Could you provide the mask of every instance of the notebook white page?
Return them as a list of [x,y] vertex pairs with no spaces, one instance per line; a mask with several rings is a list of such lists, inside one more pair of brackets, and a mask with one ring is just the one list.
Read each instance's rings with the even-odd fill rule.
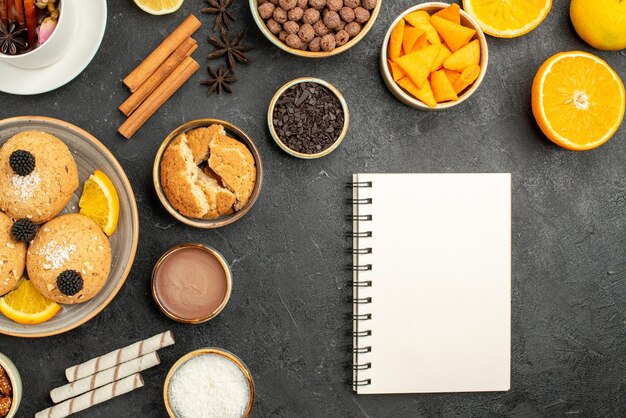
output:
[[355,189],[359,199],[372,199],[371,204],[354,205],[355,215],[372,215],[372,220],[355,222],[358,232],[372,231],[371,238],[359,238],[355,243],[361,249],[372,248],[372,253],[355,256],[357,265],[372,265],[372,270],[358,272],[358,281],[372,281],[372,287],[354,288],[359,298],[373,298],[370,304],[355,305],[355,314],[371,313],[371,320],[355,322],[359,331],[371,330],[371,336],[357,338],[357,347],[371,346],[371,352],[355,355],[354,361],[358,364],[371,363],[371,368],[354,373],[357,380],[371,380],[370,384],[356,387],[357,394],[445,392],[502,391],[510,389],[510,306],[511,282],[511,174],[355,174],[353,182],[372,182],[371,187]]

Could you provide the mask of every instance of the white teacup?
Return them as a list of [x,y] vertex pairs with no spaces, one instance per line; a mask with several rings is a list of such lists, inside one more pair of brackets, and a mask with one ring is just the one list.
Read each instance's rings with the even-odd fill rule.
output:
[[23,54],[17,55],[8,55],[0,53],[0,61],[5,62],[19,68],[30,69],[36,69],[45,67],[54,63],[60,59],[67,53],[71,46],[77,25],[77,4],[78,0],[62,0],[60,4],[59,16],[56,28],[48,40],[43,44],[33,50]]

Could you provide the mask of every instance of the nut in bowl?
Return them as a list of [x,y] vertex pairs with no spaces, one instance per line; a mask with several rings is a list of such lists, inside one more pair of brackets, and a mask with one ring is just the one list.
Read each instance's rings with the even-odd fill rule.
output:
[[281,0],[277,1],[263,0],[250,0],[250,6],[254,20],[261,31],[272,43],[282,50],[294,55],[310,58],[323,58],[342,53],[358,43],[372,27],[380,11],[382,0]]
[[402,102],[412,107],[423,110],[444,110],[455,106],[463,102],[475,92],[483,80],[488,64],[488,48],[485,36],[475,19],[460,9],[457,4],[431,2],[421,4],[408,9],[395,19],[384,38],[380,59],[380,70],[387,87]]
[[249,211],[259,196],[263,177],[263,170],[260,154],[256,146],[247,134],[231,123],[215,119],[200,119],[185,123],[168,135],[157,152],[153,167],[153,181],[158,196],[165,209],[178,220],[190,226],[208,229],[221,227],[237,221]]
[[313,159],[320,158],[329,154],[339,146],[347,134],[349,127],[349,112],[346,100],[337,88],[324,80],[309,77],[292,80],[281,87],[271,100],[268,111],[268,125],[271,135],[278,146],[290,155],[304,159]]
[[0,354],[0,418],[12,418],[16,416],[18,411],[22,396],[22,384],[20,375],[15,365],[8,357],[1,353]]

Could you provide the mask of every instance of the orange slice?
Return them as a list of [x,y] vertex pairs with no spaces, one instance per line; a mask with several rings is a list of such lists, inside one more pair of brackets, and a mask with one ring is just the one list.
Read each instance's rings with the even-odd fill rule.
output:
[[396,59],[395,61],[419,88],[422,88],[429,75],[432,66],[440,50],[441,45],[432,45],[425,48]]
[[397,82],[402,88],[406,90],[412,95],[423,102],[428,106],[433,108],[437,106],[437,102],[434,97],[433,92],[431,88],[430,84],[427,79],[421,89],[408,77],[405,77]]
[[83,192],[79,201],[80,213],[90,218],[97,223],[108,236],[112,235],[117,226],[120,208],[119,197],[113,184],[106,174],[99,170],[95,170],[85,183],[83,188]]
[[155,15],[162,15],[172,13],[178,10],[181,6],[185,0],[134,0],[135,4],[140,8],[150,14]]
[[484,32],[495,37],[510,38],[521,36],[535,29],[547,17],[552,5],[552,0],[508,0],[504,1],[484,0],[463,0],[463,6],[464,10],[475,18]]
[[471,65],[464,70],[456,79],[452,84],[455,91],[458,94],[464,90],[469,86],[479,77],[481,69],[479,65]]
[[440,70],[432,73],[431,76],[431,85],[433,93],[435,100],[439,103],[447,101],[453,101],[458,100],[458,96],[455,92],[453,87],[446,75],[444,71]]
[[29,280],[23,278],[19,285],[13,290],[0,299],[0,312],[8,318],[20,324],[39,324],[49,320],[58,313],[61,308],[59,304],[44,297],[39,293]]
[[444,67],[450,70],[462,71],[466,68],[472,65],[476,65],[480,64],[480,44],[478,40],[474,40],[457,51],[445,59],[443,63]]
[[394,28],[390,36],[389,43],[388,52],[389,58],[394,59],[400,57],[402,54],[402,47],[404,34],[405,24],[405,20],[400,20],[398,24]]
[[438,16],[449,21],[459,25],[461,24],[460,19],[460,6],[457,4],[452,4],[449,6],[432,15],[434,16]]
[[624,116],[626,95],[622,81],[616,72],[603,60],[591,54],[578,51],[558,53],[548,59],[538,70],[532,86],[532,110],[539,127],[548,138],[559,146],[572,150],[581,151],[598,147],[610,139],[620,126]]
[[457,24],[451,22],[438,16],[432,16],[430,22],[453,53],[468,43],[476,33],[476,30]]
[[389,67],[393,77],[394,81],[398,81],[402,78],[406,77],[406,75],[399,65],[389,59],[388,62]]

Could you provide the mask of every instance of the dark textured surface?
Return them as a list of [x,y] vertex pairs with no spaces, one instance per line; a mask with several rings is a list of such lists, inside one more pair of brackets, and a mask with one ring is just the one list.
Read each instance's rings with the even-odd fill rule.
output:
[[[446,113],[423,113],[404,106],[388,93],[379,75],[377,61],[381,40],[392,19],[416,1],[386,1],[375,27],[360,44],[341,56],[319,61],[290,57],[269,44],[252,23],[245,0],[236,0],[237,27],[248,28],[247,42],[255,46],[252,65],[240,67],[234,95],[208,97],[199,83],[205,74],[196,75],[130,142],[115,133],[123,118],[116,108],[128,94],[120,81],[186,14],[200,10],[201,0],[187,0],[181,11],[166,17],[152,17],[136,9],[130,0],[110,0],[108,30],[99,53],[86,71],[70,84],[54,92],[36,97],[0,96],[0,117],[35,114],[65,119],[95,134],[118,156],[135,189],[140,210],[141,233],[139,249],[131,275],[111,305],[92,321],[64,335],[33,341],[0,336],[0,350],[13,359],[23,375],[25,394],[19,417],[31,416],[50,404],[48,390],[63,383],[63,370],[68,366],[167,329],[174,330],[178,343],[162,352],[162,365],[145,373],[146,387],[79,415],[95,417],[163,417],[162,384],[170,365],[187,351],[204,346],[224,347],[240,356],[250,366],[258,388],[254,416],[367,417],[442,416],[458,417],[625,416],[626,346],[625,342],[626,212],[626,131],[623,126],[611,142],[592,152],[576,153],[561,150],[544,139],[530,112],[530,89],[534,73],[543,61],[557,51],[579,49],[594,52],[577,37],[569,22],[566,0],[556,0],[548,18],[536,31],[512,41],[489,38],[490,64],[485,81],[473,98]],[[345,386],[348,336],[345,262],[345,181],[354,172],[512,172],[513,180],[512,390],[506,393],[378,396],[356,396]],[[216,231],[197,231],[174,221],[160,205],[153,190],[150,173],[154,154],[163,138],[184,121],[203,117],[223,118],[241,126],[255,139],[264,158],[266,181],[260,198],[251,212],[235,224]],[[287,156],[270,139],[266,124],[267,105],[277,88],[294,77],[312,75],[327,79],[345,93],[352,115],[351,131],[339,150],[320,160],[307,162]],[[198,327],[175,324],[159,312],[148,293],[152,266],[165,250],[184,241],[198,241],[214,246],[230,261],[234,275],[234,293],[228,306],[218,318]],[[213,20],[198,14],[204,24],[195,56],[202,65],[210,49],[204,38]],[[613,52],[599,53],[626,79],[626,55]],[[403,208],[399,199],[398,211],[410,217],[413,208]]]

